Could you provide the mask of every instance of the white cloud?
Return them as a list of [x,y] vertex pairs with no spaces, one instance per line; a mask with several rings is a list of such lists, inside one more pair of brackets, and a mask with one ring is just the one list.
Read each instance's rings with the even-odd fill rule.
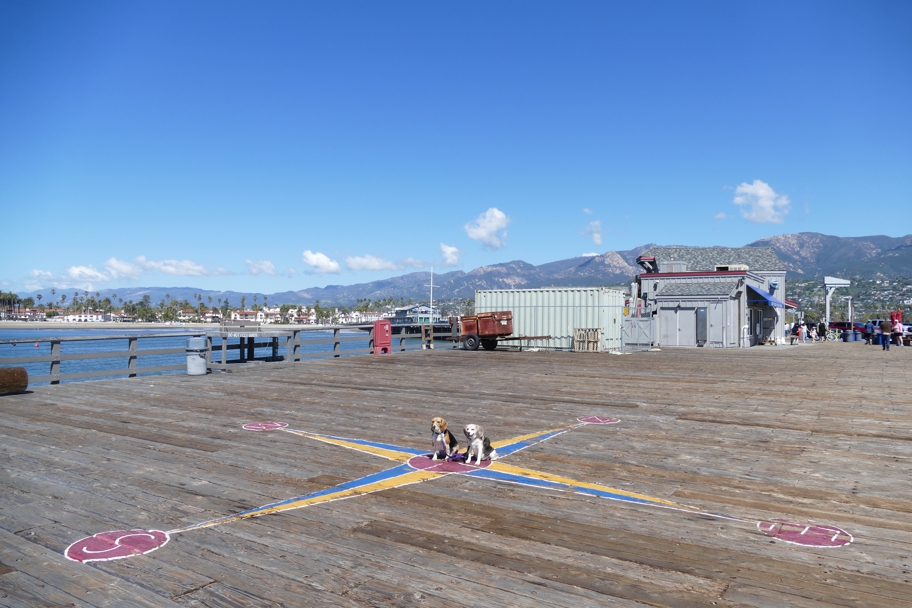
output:
[[78,282],[82,281],[91,282],[101,282],[106,281],[108,277],[103,272],[99,271],[90,265],[91,266],[71,266],[66,269],[67,275],[70,279]]
[[778,194],[766,183],[760,180],[754,180],[753,184],[742,183],[736,188],[733,203],[741,208],[741,213],[744,218],[754,223],[782,223],[785,216],[790,210],[790,200],[785,194]]
[[313,272],[320,274],[326,274],[331,273],[336,274],[340,272],[340,267],[337,261],[331,259],[323,253],[317,252],[316,253],[309,250],[305,250],[302,255],[302,259],[305,264],[313,268]]
[[503,239],[506,239],[506,231],[499,235],[496,233],[505,229],[510,223],[510,219],[501,211],[494,206],[482,214],[473,222],[467,223],[464,228],[469,238],[480,241],[488,248],[494,250],[501,249],[504,245]]
[[591,252],[589,253],[585,253],[581,254],[581,257],[596,257],[600,255],[602,254],[600,254],[595,252]]
[[254,262],[248,259],[246,263],[249,273],[253,275],[265,274],[270,275],[275,275],[275,266],[270,261],[264,260],[258,262]]
[[443,259],[444,266],[454,266],[458,265],[460,256],[461,254],[457,247],[447,245],[443,243],[440,243],[440,248]]
[[105,269],[111,279],[127,279],[136,280],[143,274],[143,270],[139,265],[111,257],[104,264]]
[[589,223],[583,232],[591,237],[595,245],[602,245],[602,228],[600,220],[596,220]]
[[359,257],[348,257],[345,261],[346,265],[350,270],[357,271],[367,270],[367,271],[394,270],[400,269],[398,265],[391,261],[376,257],[369,254]]
[[400,267],[424,268],[426,265],[423,261],[410,257],[403,260]]
[[143,256],[138,256],[133,263],[113,257],[104,262],[100,270],[91,265],[75,265],[64,268],[63,276],[56,276],[47,271],[36,269],[31,271],[30,277],[26,282],[27,288],[34,290],[52,286],[64,289],[77,288],[92,291],[97,283],[107,283],[118,280],[137,280],[143,275],[155,272],[181,276],[202,276],[225,275],[231,273],[220,267],[210,269],[189,260],[164,260],[158,261],[150,260]]
[[112,257],[105,262],[102,270],[98,270],[92,265],[76,265],[65,268],[66,277],[70,280],[72,285],[82,285],[97,282],[103,283],[121,279],[137,280],[144,272],[142,266]]
[[719,220],[729,219],[732,216],[730,216],[724,212],[720,212],[714,216],[714,219]]
[[593,213],[591,209],[587,208],[583,208],[583,212],[590,215]]
[[154,260],[149,260],[143,256],[136,257],[136,262],[147,271],[159,272],[172,275],[181,276],[208,276],[229,274],[222,268],[210,269],[189,260],[180,260],[169,259],[156,261]]

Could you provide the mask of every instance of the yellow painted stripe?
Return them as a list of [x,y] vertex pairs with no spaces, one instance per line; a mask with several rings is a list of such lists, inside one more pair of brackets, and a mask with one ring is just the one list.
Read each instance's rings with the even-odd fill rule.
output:
[[331,438],[296,430],[288,430],[287,432],[335,445],[374,455],[381,456],[397,462],[406,462],[415,457],[415,453],[401,452],[373,446],[353,442],[342,439]]
[[493,442],[491,442],[492,447],[496,448],[527,440],[532,439],[555,432],[572,429],[573,425],[568,427],[563,427],[516,437],[504,440]]
[[265,508],[241,515],[229,516],[193,526],[172,531],[169,533],[178,533],[196,529],[200,529],[234,522],[253,517],[257,517],[334,501],[407,485],[424,481],[441,476],[441,473],[436,473],[429,471],[417,470],[410,473],[358,487],[305,499],[280,505]]
[[675,502],[609,487],[598,484],[584,482],[556,475],[513,466],[497,461],[491,464],[488,469],[510,474],[524,476],[551,482],[564,484],[575,487],[598,490],[667,506],[691,510],[700,511],[699,508],[680,504]]

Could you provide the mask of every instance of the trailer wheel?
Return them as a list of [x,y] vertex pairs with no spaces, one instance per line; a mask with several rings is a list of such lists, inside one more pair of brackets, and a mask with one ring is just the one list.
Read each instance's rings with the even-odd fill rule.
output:
[[484,350],[492,350],[496,349],[497,345],[497,339],[481,339],[481,345]]
[[478,349],[479,345],[479,337],[474,334],[470,334],[464,337],[463,344],[465,349],[474,351]]

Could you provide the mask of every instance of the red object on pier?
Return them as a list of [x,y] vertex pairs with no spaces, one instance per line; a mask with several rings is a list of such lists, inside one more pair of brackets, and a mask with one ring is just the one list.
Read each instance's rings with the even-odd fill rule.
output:
[[373,322],[373,354],[387,354],[391,353],[392,336],[391,321],[384,319]]

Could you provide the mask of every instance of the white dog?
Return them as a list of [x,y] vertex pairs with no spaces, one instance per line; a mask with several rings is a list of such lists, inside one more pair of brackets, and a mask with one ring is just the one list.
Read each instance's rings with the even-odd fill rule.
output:
[[467,439],[468,447],[466,454],[466,463],[471,464],[472,457],[475,456],[476,460],[475,465],[479,466],[482,460],[495,460],[499,457],[496,451],[491,445],[490,440],[484,434],[484,430],[480,425],[470,424],[465,427],[464,432]]

